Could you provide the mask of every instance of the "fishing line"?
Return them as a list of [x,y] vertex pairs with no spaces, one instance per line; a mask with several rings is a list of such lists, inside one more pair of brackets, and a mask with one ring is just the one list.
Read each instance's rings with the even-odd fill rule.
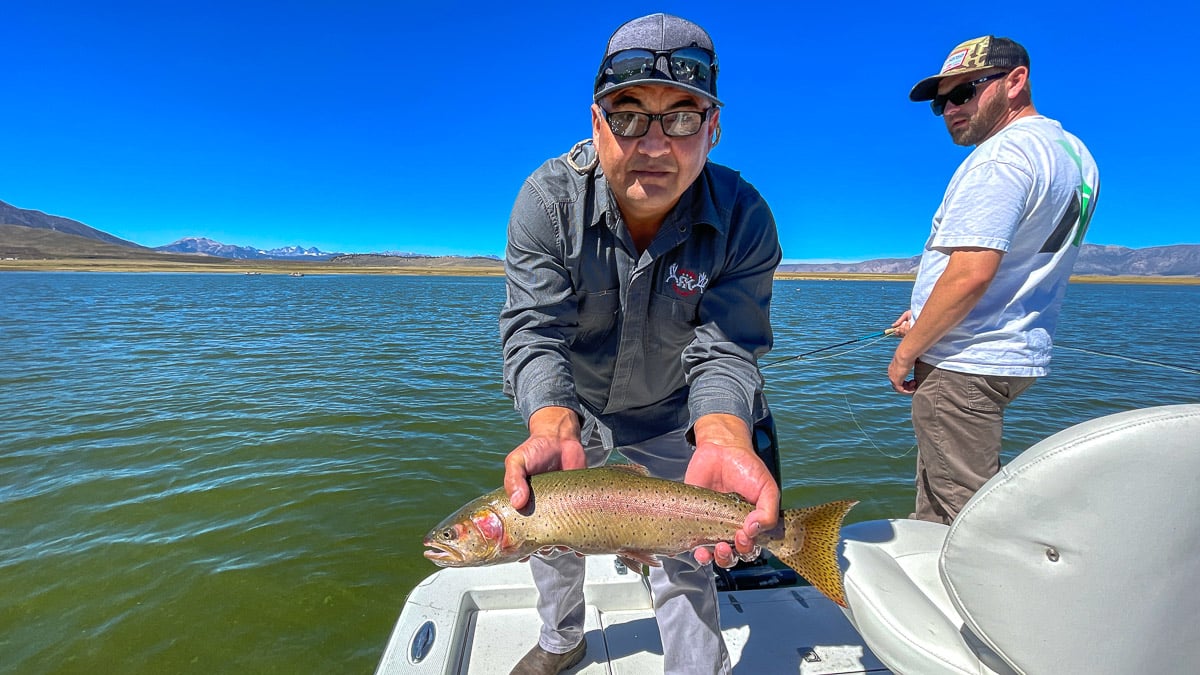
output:
[[[810,355],[859,342],[873,338],[881,338],[891,335],[896,332],[894,328],[889,328],[882,331],[866,335],[816,349],[793,356],[786,357],[769,362],[760,366],[760,370],[791,361],[798,360]],[[832,356],[838,356],[855,351],[861,347],[841,353]]]
[[[889,328],[884,330],[806,352],[793,356],[783,358],[761,365],[760,370],[787,362],[801,359],[808,356],[840,347],[866,341],[865,343],[845,351],[816,358],[810,360],[820,360],[839,357],[866,348],[896,332],[894,328]],[[847,395],[843,393],[845,404],[851,420],[863,436],[878,454],[890,459],[901,459],[909,456],[916,447],[916,443],[900,455],[891,455],[880,448],[857,420]]]
[[[839,357],[866,348],[883,338],[894,334],[896,329],[890,328],[878,332],[862,336],[795,355],[771,361],[761,366],[759,370],[802,359],[821,352],[869,340],[870,342],[845,351],[811,360],[820,360]],[[1147,359],[1130,357],[1101,351],[1055,344],[1054,347],[1094,355],[1118,359],[1140,364],[1160,367],[1196,375],[1200,375],[1200,369],[1185,367]],[[910,455],[917,446],[913,445],[901,455],[892,455],[882,450],[859,423],[853,412],[848,396],[843,393],[846,408],[851,420],[871,446],[882,456],[891,459],[901,459]]]
[[1200,370],[1191,368],[1164,363],[1146,359],[1134,358],[1116,354],[1081,348],[1067,346],[1055,343],[1054,348],[1059,349],[1064,349],[1124,360],[1145,365],[1150,365],[1175,370],[1192,374],[1200,375]]
[[881,455],[890,459],[901,459],[906,457],[917,447],[915,443],[907,450],[899,455],[892,455],[885,452],[877,445],[862,426],[857,422],[852,409],[847,395],[843,393],[848,413],[855,425],[876,451]]

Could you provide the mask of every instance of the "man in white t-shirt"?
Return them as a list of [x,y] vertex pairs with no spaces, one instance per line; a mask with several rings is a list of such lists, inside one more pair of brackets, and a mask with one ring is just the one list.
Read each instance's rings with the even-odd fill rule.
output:
[[1037,113],[1031,99],[1027,50],[1011,39],[986,36],[963,42],[951,52],[938,74],[919,81],[909,94],[912,101],[930,100],[934,114],[942,117],[955,144],[977,147],[956,170],[935,214],[914,285],[910,308],[892,325],[902,337],[887,371],[894,390],[912,396],[912,419],[918,442],[915,518],[949,524],[970,497],[999,469],[1004,408],[1039,377],[1048,373],[1054,331],[1068,279],[1096,203],[1099,184],[1098,170],[1087,148],[1057,122]]

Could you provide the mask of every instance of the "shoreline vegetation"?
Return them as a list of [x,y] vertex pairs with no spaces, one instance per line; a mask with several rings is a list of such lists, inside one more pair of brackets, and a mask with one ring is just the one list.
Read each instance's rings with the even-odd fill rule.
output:
[[[93,258],[32,259],[0,259],[0,271],[176,273],[221,273],[250,275],[287,275],[294,276],[339,274],[388,275],[495,276],[503,276],[503,261],[485,258],[398,258],[382,264],[317,261],[245,260],[237,259],[201,258],[194,261],[173,260],[141,260]],[[911,282],[916,275],[906,274],[820,272],[777,272],[774,278],[782,280],[879,281]],[[1200,285],[1200,276],[1119,276],[1073,275],[1070,282],[1084,283]]]

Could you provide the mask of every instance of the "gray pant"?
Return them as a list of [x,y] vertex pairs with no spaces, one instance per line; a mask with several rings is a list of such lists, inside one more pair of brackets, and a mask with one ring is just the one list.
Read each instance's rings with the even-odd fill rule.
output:
[[[664,673],[681,675],[726,674],[731,673],[731,664],[720,630],[715,582],[711,567],[698,565],[691,553],[661,560],[662,567],[651,567],[649,576],[652,598],[663,647]],[[568,554],[549,559],[533,556],[529,563],[539,595],[538,611],[543,623],[539,643],[544,650],[563,654],[582,641],[585,612],[583,588],[585,565],[582,558]],[[653,476],[682,481],[693,450],[684,437],[684,429],[637,444],[620,448],[620,453],[631,462],[645,466]],[[606,448],[599,434],[584,428],[584,443],[589,467],[605,465],[612,449]]]
[[975,375],[946,370],[918,361],[914,369],[914,377],[918,386],[912,401],[912,420],[917,439],[916,508],[910,518],[948,524],[955,518],[969,499],[1000,469],[1004,409],[1037,380],[1033,377]]

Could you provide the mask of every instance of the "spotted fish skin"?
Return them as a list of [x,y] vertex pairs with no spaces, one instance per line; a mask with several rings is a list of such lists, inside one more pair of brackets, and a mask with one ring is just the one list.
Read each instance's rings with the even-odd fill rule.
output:
[[[545,473],[531,477],[532,502],[519,512],[512,507],[502,487],[470,502],[440,523],[424,538],[425,556],[441,567],[482,566],[520,560],[545,549],[567,548],[582,554],[615,554],[656,566],[656,556],[671,556],[721,542],[730,542],[754,506],[736,494],[726,494],[646,475],[642,467],[612,465],[598,468]],[[784,510],[777,528],[760,534],[754,542],[770,551],[838,604],[845,605],[841,576],[835,555],[843,517],[858,502],[845,500],[805,508]]]

